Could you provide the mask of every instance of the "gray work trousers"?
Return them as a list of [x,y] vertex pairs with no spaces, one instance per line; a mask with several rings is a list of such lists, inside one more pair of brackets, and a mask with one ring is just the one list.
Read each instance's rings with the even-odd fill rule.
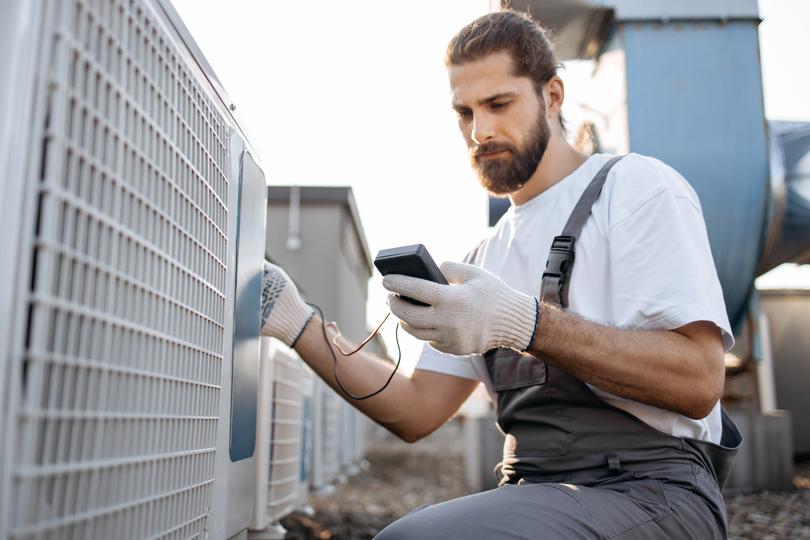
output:
[[387,527],[376,536],[375,540],[444,540],[448,539],[493,540],[555,540],[586,539],[615,540],[656,539],[701,540],[724,539],[727,535],[725,506],[715,482],[701,467],[694,467],[689,477],[663,480],[647,475],[625,471],[606,481],[590,486],[562,483],[529,483],[510,485],[433,505],[418,508]]

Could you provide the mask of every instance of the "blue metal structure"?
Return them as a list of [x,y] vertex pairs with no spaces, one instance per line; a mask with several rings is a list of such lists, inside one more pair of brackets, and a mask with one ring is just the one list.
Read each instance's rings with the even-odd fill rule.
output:
[[235,290],[235,316],[233,338],[233,354],[230,438],[229,454],[231,461],[239,461],[253,456],[255,450],[259,369],[256,349],[259,345],[260,323],[258,314],[260,310],[262,265],[265,238],[266,202],[266,182],[262,172],[249,153],[245,152],[242,156],[241,172],[239,188]]
[[620,23],[612,39],[625,50],[629,144],[630,151],[653,156],[671,165],[688,179],[700,197],[717,270],[722,284],[729,316],[733,323],[740,322],[745,311],[762,249],[762,237],[765,226],[768,179],[768,160],[760,68],[758,61],[757,20],[732,21],[723,23],[709,20],[671,23],[655,22]]
[[765,260],[764,269],[770,269],[783,262],[810,263],[810,122],[781,122],[775,121],[769,123],[769,128],[771,143],[771,182],[773,195],[769,209],[772,216],[769,238],[769,247]]

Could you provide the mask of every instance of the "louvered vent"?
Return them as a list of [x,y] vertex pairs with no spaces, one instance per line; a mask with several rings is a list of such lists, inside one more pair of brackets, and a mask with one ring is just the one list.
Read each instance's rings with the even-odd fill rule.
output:
[[320,447],[315,450],[320,453],[320,474],[317,480],[319,487],[330,484],[336,479],[340,471],[340,446],[341,442],[340,425],[340,418],[341,398],[330,388],[321,383],[319,391],[322,392],[320,418],[321,422],[317,429],[321,430],[320,437]]
[[300,473],[302,422],[302,408],[303,402],[302,385],[303,381],[301,361],[292,350],[284,350],[279,348],[274,356],[273,383],[273,394],[272,433],[270,443],[268,513],[272,522],[295,509]]
[[23,283],[31,289],[22,318],[29,321],[23,354],[10,359],[21,364],[9,426],[11,481],[10,537],[17,539],[204,538],[212,488],[223,356],[228,238],[226,156],[229,127],[149,5],[134,0],[54,1],[45,3],[38,85],[47,112],[33,143],[42,146],[41,170],[32,170],[27,181],[38,186],[32,273]]

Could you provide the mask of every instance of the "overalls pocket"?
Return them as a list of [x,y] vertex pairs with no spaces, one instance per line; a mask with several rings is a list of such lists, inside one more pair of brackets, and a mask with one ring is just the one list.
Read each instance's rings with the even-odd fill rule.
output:
[[546,365],[544,361],[531,355],[522,353],[509,349],[496,349],[485,354],[484,358],[489,373],[493,383],[493,387],[496,392],[510,391],[531,386],[542,385],[546,383],[547,377]]
[[506,466],[519,454],[526,457],[558,456],[565,453],[572,440],[572,435],[569,428],[570,416],[565,406],[553,400],[557,393],[548,386],[549,365],[541,358],[509,349],[496,349],[484,355],[486,366],[497,394],[498,424],[505,437],[503,458]]

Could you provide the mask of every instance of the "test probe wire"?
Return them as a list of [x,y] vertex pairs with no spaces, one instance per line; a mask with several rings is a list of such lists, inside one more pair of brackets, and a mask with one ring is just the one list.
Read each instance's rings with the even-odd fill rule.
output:
[[[326,323],[321,309],[318,305],[311,303],[306,303],[318,311],[321,321],[322,333],[333,359],[333,374],[337,385],[347,396],[355,400],[364,400],[377,395],[387,388],[397,371],[401,360],[401,348],[398,336],[398,332],[400,325],[398,322],[395,331],[395,338],[397,346],[398,356],[395,367],[382,387],[366,395],[362,396],[354,394],[346,389],[340,380],[338,373],[338,361],[332,345],[337,348],[340,353],[345,356],[350,356],[358,352],[374,338],[377,334],[390,315],[390,311],[385,317],[373,333],[366,338],[357,348],[349,352],[345,352],[337,342],[338,337],[342,335],[335,322]],[[330,343],[326,330],[327,326],[333,327],[337,333]]]

